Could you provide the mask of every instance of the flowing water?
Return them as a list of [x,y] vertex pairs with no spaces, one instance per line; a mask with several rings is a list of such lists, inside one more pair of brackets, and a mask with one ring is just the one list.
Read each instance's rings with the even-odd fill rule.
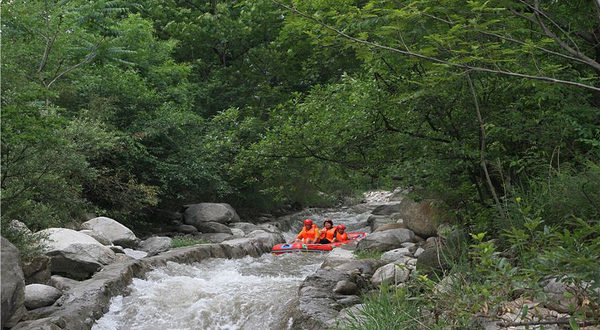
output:
[[[296,314],[298,288],[304,278],[317,270],[327,255],[316,252],[278,255],[265,254],[258,258],[246,257],[242,259],[212,259],[189,265],[172,263],[148,273],[144,279],[134,279],[129,288],[129,294],[112,298],[109,312],[96,322],[92,330],[158,329],[171,330],[204,329],[226,330],[249,329],[262,329],[269,330],[290,329]],[[351,231],[367,231],[366,222],[372,208],[369,203],[358,207],[334,209],[312,209],[307,214],[320,226],[325,218],[331,218],[335,224],[346,224]],[[298,231],[292,230],[284,235],[287,240],[293,238]]]
[[148,273],[145,279],[134,279],[129,288],[131,293],[126,296],[118,296],[112,299],[109,312],[96,323],[92,330],[127,329],[135,330],[150,329],[272,329],[290,329],[295,313],[298,286],[306,276],[316,271],[324,259],[325,254],[290,254],[278,256],[266,254],[258,258],[246,257],[242,259],[213,259],[190,265],[172,263]]

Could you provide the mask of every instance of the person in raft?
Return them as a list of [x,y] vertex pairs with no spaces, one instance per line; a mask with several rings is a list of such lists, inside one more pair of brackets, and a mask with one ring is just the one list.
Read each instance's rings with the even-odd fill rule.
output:
[[346,230],[346,226],[344,225],[338,225],[335,230],[335,236],[332,242],[343,242],[348,240],[348,234],[344,231]]
[[316,244],[319,238],[319,230],[317,226],[313,222],[311,219],[304,219],[304,225],[301,232],[299,233],[297,237],[292,243],[296,243],[301,242],[307,244]]
[[333,227],[333,223],[331,219],[326,219],[324,222],[324,228],[321,229],[318,243],[323,244],[327,244],[332,243],[333,240],[335,235],[336,229],[337,228]]

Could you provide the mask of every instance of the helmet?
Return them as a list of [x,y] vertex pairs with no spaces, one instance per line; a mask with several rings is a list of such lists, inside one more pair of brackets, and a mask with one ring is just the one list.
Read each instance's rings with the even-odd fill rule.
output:
[[333,227],[333,221],[331,219],[327,219],[324,221],[324,225],[327,223],[331,224]]
[[346,226],[344,225],[339,225],[338,224],[337,229],[344,230],[346,229]]
[[313,224],[313,221],[310,219],[305,219],[304,221],[304,225],[309,226]]

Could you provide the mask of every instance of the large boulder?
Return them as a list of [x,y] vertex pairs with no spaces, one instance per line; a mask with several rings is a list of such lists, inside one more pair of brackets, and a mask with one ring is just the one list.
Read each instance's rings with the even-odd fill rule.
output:
[[153,256],[165,251],[169,250],[171,247],[172,239],[168,237],[150,237],[139,244],[139,249],[148,253],[147,257]]
[[100,243],[106,246],[108,246],[112,245],[112,243],[110,239],[103,234],[93,230],[85,229],[83,230],[78,231],[82,233],[83,233],[95,239]]
[[40,284],[30,284],[25,287],[25,307],[29,309],[35,309],[48,306],[53,305],[56,300],[62,296],[62,292],[58,289],[51,286]]
[[195,226],[200,232],[205,233],[218,233],[233,234],[233,233],[230,228],[223,224],[216,222],[200,222],[196,224],[195,225]]
[[223,224],[227,224],[233,222],[239,222],[240,218],[234,209],[229,204],[223,203],[199,203],[197,204],[188,205],[184,214],[184,223],[192,225],[199,229],[199,224],[207,222],[217,222]]
[[400,203],[395,203],[397,204],[386,204],[377,206],[371,213],[374,215],[390,215],[394,213],[400,212]]
[[405,224],[403,223],[386,223],[388,224],[384,224],[377,227],[376,228],[373,232],[379,232],[394,229],[400,229],[404,228],[405,229],[407,228]]
[[436,200],[428,199],[422,202],[418,203],[409,198],[404,198],[400,204],[400,215],[409,230],[410,229],[416,234],[422,237],[429,237],[437,235],[437,223],[441,220],[442,212],[434,206]]
[[448,268],[450,263],[450,258],[445,247],[437,245],[433,245],[431,246],[427,246],[422,253],[418,256],[416,265],[418,270],[423,273],[430,274],[439,273],[443,270]]
[[356,250],[359,251],[366,250],[383,252],[391,250],[400,247],[401,243],[396,236],[388,231],[379,232],[368,235],[360,241],[358,242]]
[[412,257],[412,253],[410,252],[409,248],[401,247],[403,248],[400,248],[388,251],[382,254],[380,259],[383,261],[392,262],[396,262],[403,259],[408,256],[408,257]]
[[73,230],[61,228],[50,228],[39,232],[47,237],[46,242],[45,252],[51,259],[50,266],[51,272],[78,278],[87,278],[104,266],[115,260],[115,253],[107,247],[103,245],[90,236]]
[[191,225],[187,225],[183,224],[177,227],[177,231],[186,234],[194,234],[198,233],[198,229],[195,227]]
[[373,275],[371,279],[371,283],[376,287],[383,284],[392,285],[397,285],[404,282],[408,279],[410,272],[409,268],[399,266],[394,262],[386,265],[377,269]]
[[235,237],[231,234],[223,233],[209,233],[205,234],[198,234],[194,236],[196,238],[207,241],[211,243],[221,243],[227,240],[233,239]]
[[370,226],[372,232],[373,232],[380,227],[393,223],[395,222],[390,218],[392,217],[386,216],[372,215],[368,218],[367,222]]
[[79,281],[57,275],[52,275],[49,281],[48,280],[48,285],[58,289],[63,292],[70,290],[70,289],[80,283],[79,282]]
[[97,217],[85,222],[81,225],[82,229],[87,229],[95,231],[103,235],[110,240],[112,244],[127,247],[136,247],[138,242],[137,238],[131,230],[115,220],[105,217]]
[[367,250],[384,252],[401,247],[403,243],[410,242],[415,242],[416,238],[413,232],[407,229],[400,228],[398,229],[392,229],[385,231],[372,233],[368,235],[357,243],[356,251]]
[[245,233],[243,234],[248,234],[252,232],[253,231],[262,229],[259,226],[251,223],[245,222],[238,222],[230,225],[230,227],[238,229],[240,229]]
[[1,272],[1,327],[11,327],[17,322],[26,314],[26,310],[24,306],[25,290],[25,282],[23,272],[21,266],[21,260],[20,253],[16,247],[3,237],[0,237],[1,251],[1,262],[2,260]]

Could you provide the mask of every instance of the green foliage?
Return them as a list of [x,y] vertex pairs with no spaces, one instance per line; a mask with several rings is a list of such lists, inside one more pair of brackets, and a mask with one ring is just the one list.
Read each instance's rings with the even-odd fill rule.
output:
[[[2,222],[17,218],[35,230],[79,221],[86,211],[106,214],[124,222],[152,227],[154,208],[178,209],[182,204],[201,201],[226,201],[241,209],[278,208],[284,204],[334,205],[345,197],[370,188],[419,187],[440,197],[450,216],[473,231],[499,239],[497,246],[477,242],[474,272],[507,289],[520,287],[512,282],[527,272],[543,276],[541,256],[551,257],[582,271],[580,282],[589,281],[592,237],[576,237],[579,250],[553,249],[546,241],[562,246],[583,228],[594,231],[594,221],[599,218],[600,92],[589,87],[599,85],[596,39],[597,8],[589,1],[543,2],[541,17],[527,2],[495,1],[330,1],[296,0],[289,9],[268,0],[217,2],[68,0],[56,2],[14,1],[3,5],[2,101]],[[521,267],[530,261],[536,268],[525,272]],[[505,250],[516,251],[513,259],[502,255]],[[483,291],[489,284],[476,282]]]
[[3,108],[2,133],[2,196],[3,214],[2,221],[20,220],[33,230],[37,230],[79,220],[81,216],[89,207],[88,202],[81,197],[83,183],[95,180],[97,173],[89,164],[89,159],[94,155],[113,146],[114,137],[103,129],[95,122],[83,119],[70,121],[66,121],[63,117],[55,115],[40,115],[38,109],[33,107],[21,107],[18,112],[16,107],[8,106]]
[[2,232],[2,236],[13,244],[20,252],[22,261],[25,262],[39,256],[43,255],[44,249],[43,240],[45,237],[39,233],[34,233],[18,229],[11,226],[10,222],[3,218],[0,222],[0,231]]
[[174,248],[204,244],[208,244],[211,242],[210,241],[203,239],[197,239],[192,237],[184,236],[178,236],[180,237],[175,237],[173,238],[171,243],[171,247]]
[[395,289],[385,290],[379,293],[370,294],[365,296],[363,308],[358,312],[351,311],[346,318],[346,320],[337,325],[339,329],[436,329],[435,325],[430,324],[430,320],[427,319],[422,312],[422,307],[414,300],[409,299],[404,289]]
[[358,259],[374,259],[378,260],[380,259],[383,252],[378,251],[362,250],[360,251],[355,251],[355,253],[354,253]]

